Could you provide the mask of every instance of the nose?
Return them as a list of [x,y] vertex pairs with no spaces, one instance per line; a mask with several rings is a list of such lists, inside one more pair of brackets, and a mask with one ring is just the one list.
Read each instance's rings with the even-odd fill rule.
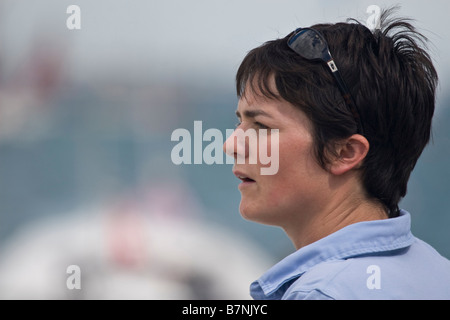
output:
[[247,139],[238,139],[237,130],[241,130],[242,131],[241,129],[237,129],[233,131],[233,132],[227,139],[224,143],[223,146],[223,150],[227,155],[233,157],[236,161],[238,157],[242,159],[244,159],[248,156],[249,152],[247,143],[246,142]]

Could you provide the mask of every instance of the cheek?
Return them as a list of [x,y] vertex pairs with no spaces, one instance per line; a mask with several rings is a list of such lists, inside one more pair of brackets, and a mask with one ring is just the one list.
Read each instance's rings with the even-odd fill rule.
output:
[[280,174],[289,180],[301,178],[302,180],[296,183],[301,183],[305,180],[313,180],[323,176],[325,172],[316,159],[312,137],[308,134],[299,134],[285,139],[281,139],[278,147],[279,151],[280,167]]
[[266,200],[266,206],[274,208],[282,208],[285,210],[299,208],[299,206],[305,206],[317,200],[323,192],[323,186],[326,185],[327,175],[317,162],[313,154],[311,142],[298,139],[294,142],[288,141],[279,143],[280,160],[278,173],[273,176],[268,176],[263,186],[265,188]]

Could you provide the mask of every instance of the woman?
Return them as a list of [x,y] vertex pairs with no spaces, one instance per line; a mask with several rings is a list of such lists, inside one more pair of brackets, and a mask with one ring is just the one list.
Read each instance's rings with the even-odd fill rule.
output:
[[[299,28],[284,38],[268,42],[248,53],[237,72],[239,132],[251,130],[268,132],[267,149],[276,144],[279,155],[278,171],[272,175],[261,175],[261,168],[267,166],[260,161],[255,164],[236,160],[232,171],[243,182],[238,186],[241,193],[240,213],[246,219],[283,228],[298,250],[274,266],[250,286],[251,294],[254,299],[450,299],[450,262],[425,243],[412,235],[410,229],[410,214],[398,207],[399,200],[406,195],[408,178],[429,139],[434,108],[437,73],[424,47],[425,39],[407,20],[389,19],[390,11],[383,11],[381,18],[381,27],[373,32],[358,23],[319,24],[308,28]],[[252,146],[239,144],[236,132],[224,143],[224,151],[237,158],[248,159]]]

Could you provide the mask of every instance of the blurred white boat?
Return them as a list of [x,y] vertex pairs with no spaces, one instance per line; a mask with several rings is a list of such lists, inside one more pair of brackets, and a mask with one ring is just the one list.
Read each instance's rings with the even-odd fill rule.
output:
[[[204,220],[180,213],[184,201],[186,211],[197,210],[195,206],[173,188],[171,191],[153,189],[146,205],[141,206],[132,201],[128,204],[114,205],[78,212],[40,221],[23,228],[3,246],[0,252],[0,299],[249,299],[249,284],[258,277],[272,264],[271,260],[243,236]],[[80,277],[81,289],[69,289],[65,282],[72,275],[65,270],[72,265],[78,266],[81,272]]]

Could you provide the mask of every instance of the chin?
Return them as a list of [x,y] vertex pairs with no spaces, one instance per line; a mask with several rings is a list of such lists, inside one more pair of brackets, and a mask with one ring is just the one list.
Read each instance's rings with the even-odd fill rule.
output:
[[276,214],[267,208],[261,208],[257,206],[248,205],[247,206],[245,202],[241,202],[239,210],[242,217],[246,220],[262,224],[269,225],[278,225],[275,221]]

